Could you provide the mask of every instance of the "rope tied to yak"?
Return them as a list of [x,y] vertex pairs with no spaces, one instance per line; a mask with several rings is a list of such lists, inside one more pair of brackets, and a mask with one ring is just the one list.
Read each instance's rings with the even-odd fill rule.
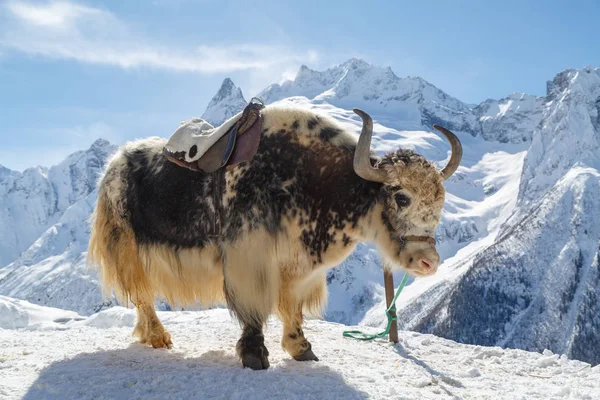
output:
[[394,321],[397,321],[397,316],[392,316],[392,312],[396,313],[395,303],[400,294],[404,288],[407,282],[409,277],[408,273],[405,273],[401,282],[390,305],[386,310],[386,314],[388,321],[386,329],[382,332],[377,334],[369,335],[359,330],[349,330],[343,332],[343,336],[354,339],[364,341],[370,341],[375,339],[382,338],[389,334],[391,328]]

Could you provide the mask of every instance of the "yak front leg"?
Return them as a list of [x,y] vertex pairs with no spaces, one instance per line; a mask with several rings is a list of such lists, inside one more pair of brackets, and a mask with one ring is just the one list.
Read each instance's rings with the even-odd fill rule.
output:
[[297,361],[319,361],[318,357],[313,353],[311,344],[305,337],[302,328],[303,319],[302,310],[302,303],[294,299],[289,292],[285,288],[281,291],[279,303],[279,314],[283,324],[282,348],[287,352]]
[[149,302],[136,302],[137,314],[138,317],[136,325],[133,332],[133,336],[139,337],[141,343],[148,344],[155,348],[171,348],[172,344],[171,337],[169,333],[163,326],[156,314],[153,303]]

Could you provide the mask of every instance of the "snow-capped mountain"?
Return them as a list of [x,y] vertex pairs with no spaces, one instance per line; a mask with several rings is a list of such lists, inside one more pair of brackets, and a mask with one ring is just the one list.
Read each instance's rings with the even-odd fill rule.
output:
[[30,168],[21,173],[0,166],[0,267],[5,266],[16,258],[44,233],[52,225],[58,221],[69,206],[88,195],[94,190],[106,158],[116,148],[100,138],[87,150],[74,153],[61,163],[49,169],[41,167]]
[[[400,328],[423,331],[463,342],[542,350],[546,348],[592,363],[600,363],[600,325],[598,321],[600,232],[594,224],[599,218],[600,69],[567,70],[548,83],[548,95],[539,97],[516,93],[500,100],[487,100],[475,107],[457,100],[419,77],[398,78],[390,69],[373,66],[361,60],[355,59],[321,72],[302,66],[294,80],[272,85],[258,95],[268,104],[283,104],[312,109],[330,115],[351,132],[360,133],[361,121],[350,109],[360,106],[375,118],[373,147],[379,154],[401,147],[410,148],[442,166],[448,158],[449,145],[430,129],[435,122],[454,130],[463,143],[464,155],[461,167],[446,184],[447,196],[441,223],[436,234],[440,254],[445,261],[435,276],[412,281],[399,298]],[[0,245],[0,253],[8,266],[0,269],[0,293],[42,304],[71,309],[87,315],[111,305],[101,298],[94,272],[85,269],[84,258],[89,228],[86,221],[95,200],[94,184],[108,151],[98,153],[97,168],[90,172],[77,166],[69,176],[66,165],[88,165],[86,160],[74,164],[92,149],[48,170],[36,168],[20,173],[0,168],[0,191],[15,186],[5,203],[12,212],[5,215],[0,207],[0,218],[13,224],[7,228],[0,226],[0,238],[15,236]],[[325,319],[342,323],[378,326],[384,324],[382,274],[378,254],[370,245],[361,245],[350,258],[327,275],[330,297]],[[240,89],[227,78],[202,116],[216,126],[242,110],[246,104]],[[29,228],[18,227],[21,213],[34,221]]]
[[480,132],[476,116],[467,105],[443,92],[420,77],[398,78],[391,69],[374,66],[360,59],[352,59],[344,63],[322,72],[314,71],[303,65],[294,80],[272,85],[260,93],[258,97],[269,103],[295,96],[303,96],[315,103],[327,103],[340,108],[349,109],[356,107],[368,110],[372,113],[376,110],[381,123],[389,122],[394,127],[413,130],[423,127],[431,128],[434,123],[442,124],[449,129],[468,133],[475,136]]
[[95,190],[69,207],[58,221],[47,229],[36,241],[13,262],[0,270],[0,294],[26,299],[35,303],[72,310],[84,315],[92,314],[112,305],[111,301],[104,299],[100,290],[96,271],[86,266],[86,253],[90,230],[89,219],[95,205],[97,194]]
[[422,293],[421,298],[404,305],[402,327],[440,335],[458,341],[484,345],[495,345],[540,351],[545,348],[596,364],[600,362],[600,232],[597,222],[600,218],[600,126],[598,117],[600,100],[600,69],[587,68],[579,71],[571,70],[562,73],[549,83],[539,126],[533,132],[531,144],[524,159],[516,208],[504,224],[494,242],[470,258],[464,258],[448,268],[456,275],[438,282]]
[[527,142],[531,141],[532,133],[537,127],[541,120],[541,115],[546,98],[528,95],[521,93],[514,93],[506,98],[499,100],[486,100],[472,110],[477,116],[480,124],[481,134],[486,140],[496,140],[504,143],[509,142],[514,143]]
[[207,121],[212,125],[216,127],[239,112],[245,107],[247,103],[243,96],[241,89],[235,85],[230,78],[225,78],[219,90],[211,100],[202,116],[202,118]]
[[15,242],[23,245],[23,249],[13,248],[13,253],[5,254],[5,259],[9,259],[17,250],[21,253],[11,263],[0,269],[0,293],[26,299],[37,303],[70,309],[85,314],[96,312],[107,305],[98,288],[98,282],[95,271],[88,269],[85,264],[85,254],[89,237],[89,219],[96,201],[96,184],[107,158],[117,147],[100,138],[87,150],[74,153],[61,163],[47,170],[38,167],[25,170],[22,174],[13,173],[10,180],[5,179],[1,188],[6,190],[6,195],[1,201],[6,205],[0,208],[0,213],[5,212],[8,217],[5,224],[0,225],[0,232]]
[[518,143],[530,141],[532,132],[540,122],[543,98],[515,92],[506,98],[499,100],[490,99],[473,108],[439,89],[420,77],[398,78],[391,69],[374,66],[359,59],[353,59],[322,72],[314,71],[303,65],[294,80],[272,85],[257,95],[268,103],[296,96],[306,97],[314,103],[324,102],[346,109],[361,107],[371,111],[376,110],[380,123],[405,130],[417,130],[423,127],[431,129],[434,124],[440,124],[454,131],[468,133],[474,136],[481,136],[489,141]]

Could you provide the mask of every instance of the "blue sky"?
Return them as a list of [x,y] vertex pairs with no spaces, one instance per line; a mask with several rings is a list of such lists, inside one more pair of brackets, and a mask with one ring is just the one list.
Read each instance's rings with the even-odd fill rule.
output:
[[544,95],[546,82],[563,69],[600,65],[600,38],[596,27],[600,13],[600,0],[549,1],[386,1],[357,2],[343,1],[234,1],[200,0],[28,1],[0,0],[0,164],[15,169],[56,163],[75,150],[86,148],[99,136],[117,143],[133,138],[154,135],[169,136],[180,121],[201,114],[225,77],[231,77],[248,99],[269,84],[293,77],[302,63],[320,71],[356,56],[376,65],[391,66],[398,76],[418,75],[460,100],[475,104],[488,98],[500,98],[516,91]]

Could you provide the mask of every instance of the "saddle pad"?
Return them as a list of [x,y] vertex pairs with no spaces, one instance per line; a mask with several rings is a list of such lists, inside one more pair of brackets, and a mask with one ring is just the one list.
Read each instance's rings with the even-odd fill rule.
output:
[[[260,139],[262,120],[259,112],[264,106],[263,102],[258,99],[253,98],[243,111],[237,114],[216,128],[200,118],[195,119],[182,123],[168,141],[163,150],[164,155],[171,161],[181,166],[194,170],[207,172],[211,173],[226,165],[230,165],[249,160],[257,150]],[[249,138],[244,138],[247,134]]]
[[240,112],[223,123],[223,124],[216,128],[206,121],[200,118],[196,118],[183,122],[171,136],[164,148],[166,154],[172,154],[176,159],[184,164],[194,164],[233,127],[242,116],[242,112]]
[[238,127],[234,127],[228,134],[220,138],[195,164],[191,169],[196,169],[211,173],[224,166],[234,165],[251,159],[257,151],[259,145],[262,128],[262,116],[258,112],[250,114],[247,120]]

